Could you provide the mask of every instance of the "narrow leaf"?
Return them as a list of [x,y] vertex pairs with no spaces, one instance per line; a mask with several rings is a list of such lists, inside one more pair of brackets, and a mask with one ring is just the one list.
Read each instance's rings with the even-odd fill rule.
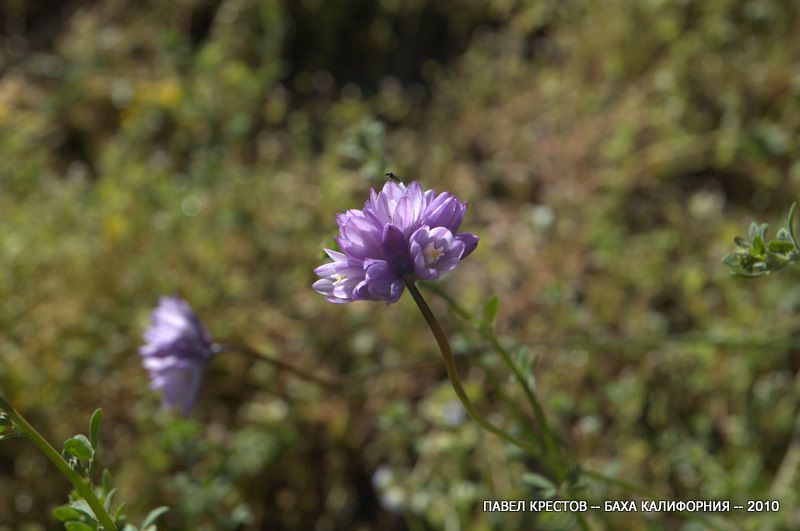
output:
[[104,506],[106,510],[106,511],[110,511],[111,503],[113,497],[117,490],[116,488],[112,489],[111,489],[105,497],[104,502]]
[[796,203],[792,203],[789,214],[787,220],[787,227],[790,235],[793,242],[797,245],[797,240],[795,236],[794,221],[796,214]]
[[91,417],[90,424],[90,442],[91,446],[95,451],[98,447],[99,439],[99,435],[103,414],[103,410],[99,408],[94,411]]
[[110,471],[108,469],[104,469],[102,474],[101,481],[102,488],[104,492],[108,492],[112,489],[111,485],[112,479]]
[[143,529],[147,528],[148,526],[153,525],[158,518],[162,515],[169,511],[169,507],[165,506],[161,506],[151,511],[145,519],[141,527]]
[[768,274],[768,272],[750,272],[738,271],[734,271],[730,273],[734,276],[744,278],[757,278]]
[[117,508],[114,514],[113,519],[118,525],[124,521],[127,517],[127,506],[125,502],[122,502]]
[[494,320],[498,311],[499,303],[499,299],[496,295],[492,295],[486,304],[485,309],[486,320],[491,324]]

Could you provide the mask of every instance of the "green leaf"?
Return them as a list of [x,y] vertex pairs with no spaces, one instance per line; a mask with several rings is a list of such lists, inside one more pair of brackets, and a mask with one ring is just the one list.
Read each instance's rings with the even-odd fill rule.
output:
[[775,253],[786,253],[792,251],[795,247],[793,242],[784,240],[773,240],[769,242],[768,247],[769,251]]
[[527,472],[522,474],[522,480],[526,483],[532,486],[538,490],[543,499],[549,499],[556,495],[557,491],[557,487],[547,478],[537,473]]
[[101,482],[102,488],[104,492],[108,492],[112,490],[111,484],[112,480],[111,474],[108,469],[104,469],[101,478]]
[[11,432],[13,433],[9,433],[2,435],[0,435],[0,441],[11,439],[20,438],[24,438],[26,434],[19,432]]
[[768,272],[753,272],[739,271],[735,271],[730,273],[733,274],[731,275],[743,278],[757,278],[768,274]]
[[758,235],[753,238],[753,245],[752,254],[755,256],[762,256],[765,251],[765,246],[763,238]]
[[498,311],[499,303],[499,299],[496,295],[492,295],[486,304],[485,309],[486,320],[491,324],[494,320]]
[[95,531],[97,527],[93,527],[87,524],[80,522],[76,522],[65,522],[65,529],[68,531]]
[[751,222],[748,232],[748,240],[753,241],[758,234],[758,226],[755,222]]
[[734,239],[734,243],[739,247],[743,249],[748,249],[751,247],[751,243],[746,239],[740,236],[736,236]]
[[81,520],[82,514],[76,510],[70,507],[66,506],[56,507],[53,511],[53,516],[60,521],[65,522],[72,520]]
[[81,460],[86,461],[91,461],[94,455],[94,450],[88,439],[84,435],[80,434],[64,441],[64,450]]
[[794,219],[796,215],[796,203],[792,203],[789,214],[787,219],[787,223],[788,231],[793,242],[797,245],[797,240],[795,236],[794,223]]
[[96,520],[96,517],[93,511],[87,502],[83,499],[76,499],[69,504],[71,508],[83,514],[88,518],[92,520]]
[[514,361],[519,370],[527,382],[528,386],[532,389],[535,389],[536,385],[535,373],[536,357],[532,354],[527,346],[523,345],[514,353]]
[[90,424],[90,443],[92,448],[96,450],[98,447],[99,439],[99,435],[103,414],[103,410],[99,408],[94,411],[91,417]]
[[125,524],[124,529],[123,527],[122,531],[138,531],[138,528],[130,524]]
[[123,521],[127,519],[127,506],[125,502],[122,502],[117,508],[114,514],[113,520],[114,518],[115,523],[119,524]]
[[737,267],[740,265],[736,254],[730,254],[728,255],[727,255],[722,258],[722,262],[726,265],[730,267]]
[[109,491],[106,495],[104,501],[104,507],[106,511],[110,511],[111,503],[113,497],[117,490],[118,489],[114,488]]
[[161,506],[151,511],[145,519],[140,528],[144,529],[154,524],[156,520],[162,515],[169,511],[169,507],[165,506]]

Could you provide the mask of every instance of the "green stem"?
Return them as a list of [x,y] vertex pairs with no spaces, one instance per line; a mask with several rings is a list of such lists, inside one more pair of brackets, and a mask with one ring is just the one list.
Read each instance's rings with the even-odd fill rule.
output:
[[462,385],[458,375],[452,351],[447,337],[438,321],[430,309],[416,285],[412,280],[407,280],[406,285],[435,337],[445,362],[447,373],[453,388],[464,407],[473,419],[477,422],[486,430],[506,441],[520,448],[538,456],[539,451],[518,438],[493,425],[480,414],[472,403]]
[[[482,326],[477,328],[481,336],[490,342],[492,346],[501,356],[506,364],[512,371],[523,388],[544,433],[548,436],[554,437],[546,423],[543,411],[527,381],[513,362],[509,352],[499,341],[490,327]],[[774,342],[757,343],[730,339],[685,335],[666,338],[666,342],[670,341],[692,343],[710,343],[719,346],[728,346],[733,345],[757,348],[767,345],[774,345]],[[617,486],[650,499],[658,499],[657,495],[647,489],[626,481],[609,476],[580,467],[580,474],[608,484]],[[460,317],[466,321],[473,322],[473,316],[470,312],[460,305],[439,286],[427,283],[425,287],[446,301],[452,310]],[[587,348],[607,347],[615,343],[609,342],[597,344],[588,341],[580,342],[538,341],[531,344],[547,345],[558,347],[569,347],[581,346]],[[691,515],[714,529],[718,528],[707,516],[696,514]],[[588,529],[588,525],[582,515],[577,513],[578,523],[583,529]],[[658,338],[640,342],[640,344],[653,345],[658,344]],[[623,339],[618,342],[619,347],[626,345]],[[796,340],[786,340],[793,345],[797,344]],[[798,420],[798,433],[800,433],[800,420]],[[555,447],[561,451],[560,446]],[[551,444],[555,443],[554,439]]]
[[[533,410],[538,423],[547,436],[548,444],[552,450],[555,442],[546,420],[545,414],[528,381],[513,361],[509,352],[506,348],[502,346],[491,328],[482,325],[479,329],[480,335],[489,342],[494,350],[498,352],[506,365],[513,373],[518,382],[521,386]],[[444,292],[437,288],[433,288],[433,292],[445,299],[456,312],[463,318],[468,320],[472,320],[472,315],[466,310],[459,305]]]
[[246,345],[226,343],[216,345],[218,352],[229,351],[237,352],[272,365],[278,369],[291,373],[300,378],[317,384],[326,387],[337,387],[341,385],[341,382],[330,380],[326,378],[318,376],[297,368],[279,359],[262,353]]
[[[563,458],[560,454],[560,449],[546,419],[545,412],[532,389],[528,380],[513,361],[510,353],[500,342],[489,325],[479,326],[478,331],[482,337],[490,343],[492,347],[501,357],[504,363],[512,372],[515,378],[522,388],[535,416],[536,420],[544,435],[544,441],[543,450],[548,454],[558,454],[559,476],[563,480],[566,474],[566,468],[562,465]],[[462,318],[472,321],[472,315],[448,296],[442,290],[434,289],[435,293],[443,297]]]
[[88,504],[106,531],[117,531],[117,527],[94,492],[93,488],[76,473],[62,457],[36,429],[0,395],[0,406],[11,418],[16,428],[28,438],[56,467],[72,484],[77,492]]
[[[650,337],[567,338],[539,339],[527,339],[524,344],[531,346],[548,347],[567,350],[578,349],[584,349],[592,351],[619,350],[644,350],[668,344],[692,344],[706,345],[723,348],[730,348],[760,350],[773,350],[779,348],[791,348],[800,347],[800,338],[772,338],[728,337],[724,336],[690,333]],[[475,316],[455,301],[441,286],[431,283],[426,283],[423,287],[445,301],[453,312],[466,321],[472,321]]]
[[[553,454],[558,452],[558,447],[556,443],[555,438],[547,422],[543,408],[533,392],[528,380],[513,361],[509,352],[502,346],[497,338],[492,331],[486,331],[483,335],[492,345],[495,351],[499,353],[505,364],[514,374],[515,378],[523,389],[526,397],[534,413],[535,418],[543,433],[545,444],[545,452],[549,454]],[[562,480],[565,472],[562,466],[561,471]]]
[[276,369],[288,372],[300,378],[328,388],[345,388],[349,391],[353,389],[346,386],[372,379],[377,376],[390,372],[395,372],[411,370],[434,366],[435,364],[429,361],[409,363],[391,366],[373,367],[341,375],[337,378],[327,378],[307,372],[281,360],[258,351],[246,345],[231,343],[220,343],[216,345],[217,352],[229,351],[243,354],[257,360],[273,365]]

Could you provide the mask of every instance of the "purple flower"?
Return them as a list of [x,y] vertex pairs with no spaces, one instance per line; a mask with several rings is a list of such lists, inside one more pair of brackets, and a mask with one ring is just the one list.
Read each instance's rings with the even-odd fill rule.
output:
[[151,325],[144,333],[145,344],[140,349],[144,368],[149,371],[151,387],[163,393],[163,405],[167,408],[177,408],[184,416],[188,416],[196,400],[206,363],[213,353],[213,343],[210,335],[194,313],[187,302],[177,297],[162,297],[157,308],[151,314]]
[[315,271],[320,278],[312,287],[330,302],[345,303],[357,300],[385,300],[388,304],[397,301],[403,293],[406,281],[416,279],[433,280],[452,270],[477,247],[478,236],[467,232],[457,232],[463,220],[468,203],[460,201],[447,191],[437,195],[433,190],[423,191],[418,181],[406,186],[389,180],[380,192],[371,191],[369,199],[362,210],[350,210],[336,216],[340,231],[337,241],[343,252],[325,250],[333,261],[318,267]]

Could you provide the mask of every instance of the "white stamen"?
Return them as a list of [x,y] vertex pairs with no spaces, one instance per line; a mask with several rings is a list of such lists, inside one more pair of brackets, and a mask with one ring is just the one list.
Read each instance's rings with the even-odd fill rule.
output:
[[430,243],[423,251],[423,257],[424,255],[426,265],[430,266],[431,265],[439,259],[437,258],[442,257],[443,251],[435,247],[434,243]]

